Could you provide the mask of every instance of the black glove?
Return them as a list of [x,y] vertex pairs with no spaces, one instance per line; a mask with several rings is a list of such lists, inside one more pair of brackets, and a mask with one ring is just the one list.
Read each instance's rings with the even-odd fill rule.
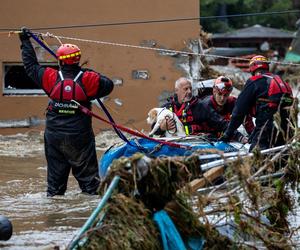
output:
[[30,32],[30,30],[28,28],[24,27],[22,27],[21,30],[20,34],[19,32],[19,37],[21,41],[27,40],[31,37]]
[[229,142],[231,138],[225,133],[217,140],[220,141],[225,142],[225,143]]

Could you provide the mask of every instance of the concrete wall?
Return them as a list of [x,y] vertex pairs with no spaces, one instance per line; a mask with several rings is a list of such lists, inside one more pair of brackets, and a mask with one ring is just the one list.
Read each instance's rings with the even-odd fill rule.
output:
[[[87,66],[111,78],[123,78],[123,85],[115,87],[113,92],[105,103],[110,111],[116,122],[134,128],[149,130],[145,121],[148,110],[152,107],[158,106],[158,97],[164,90],[172,91],[175,79],[185,74],[176,65],[176,58],[169,56],[163,56],[153,51],[115,46],[104,45],[93,43],[70,40],[62,40],[62,42],[78,44],[82,51],[82,61],[88,60]],[[71,1],[67,0],[53,1],[29,0],[1,0],[0,17],[1,28],[18,28],[25,26],[30,28],[63,26],[104,23],[123,22],[146,20],[168,19],[199,16],[199,0],[181,0],[101,0]],[[44,29],[39,31],[70,37],[114,42],[135,45],[140,45],[150,40],[155,41],[157,48],[161,47],[179,50],[185,49],[189,39],[197,39],[199,34],[199,20],[189,21],[126,25],[99,27],[63,29]],[[33,116],[43,119],[48,97],[28,96],[3,96],[1,87],[0,92],[0,120],[23,119]],[[6,33],[0,33],[0,63],[7,62],[21,62],[18,36],[14,35],[8,37]],[[132,70],[147,70],[150,76],[149,80],[137,79],[132,79]],[[56,39],[46,39],[52,48],[56,48],[59,44]],[[38,56],[45,61],[54,61],[45,53],[40,52]],[[105,126],[98,121],[94,121],[94,127],[96,132]],[[115,99],[120,99],[123,105],[119,106],[115,103]],[[0,74],[3,84],[4,74],[1,66]],[[2,128],[1,133],[6,133]]]

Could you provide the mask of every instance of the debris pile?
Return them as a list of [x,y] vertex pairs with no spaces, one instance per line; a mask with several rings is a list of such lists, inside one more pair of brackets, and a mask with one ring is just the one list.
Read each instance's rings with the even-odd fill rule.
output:
[[287,219],[288,214],[294,209],[297,202],[292,194],[296,192],[299,186],[300,166],[300,134],[297,134],[292,142],[274,153],[264,156],[257,149],[252,157],[244,156],[234,161],[225,158],[225,171],[222,184],[200,189],[196,192],[192,192],[191,181],[204,176],[200,167],[202,163],[199,157],[199,152],[187,157],[168,157],[151,159],[142,154],[136,154],[129,158],[122,158],[114,161],[106,178],[101,184],[100,191],[102,196],[115,175],[120,176],[120,181],[117,189],[94,225],[86,234],[87,239],[81,249],[162,249],[162,244],[160,238],[160,232],[152,219],[154,212],[164,209],[169,215],[185,243],[191,239],[200,238],[204,240],[204,249],[253,249],[258,245],[270,249],[292,249],[295,244],[292,239],[297,230],[290,225]]
[[122,194],[115,194],[107,205],[104,212],[105,213],[105,217],[103,221],[100,225],[95,227],[87,233],[89,237],[89,243],[81,249],[88,249],[92,250],[101,249],[105,250],[112,249],[154,249],[161,249],[161,245],[159,239],[158,232],[151,218],[150,211],[146,209],[143,204]]

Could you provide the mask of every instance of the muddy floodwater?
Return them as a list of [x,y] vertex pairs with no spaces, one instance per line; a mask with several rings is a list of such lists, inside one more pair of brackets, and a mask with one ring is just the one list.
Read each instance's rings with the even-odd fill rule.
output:
[[[61,250],[66,247],[80,227],[84,224],[89,215],[96,206],[99,200],[99,196],[90,196],[82,194],[75,179],[70,175],[68,185],[68,189],[65,196],[52,198],[46,198],[46,163],[44,155],[42,134],[19,134],[8,136],[0,136],[0,213],[10,219],[13,225],[13,235],[9,241],[0,241],[0,249],[10,250],[39,249],[53,249],[54,246],[59,246]],[[115,141],[114,135],[106,134],[96,138],[97,152],[100,156],[107,146]]]

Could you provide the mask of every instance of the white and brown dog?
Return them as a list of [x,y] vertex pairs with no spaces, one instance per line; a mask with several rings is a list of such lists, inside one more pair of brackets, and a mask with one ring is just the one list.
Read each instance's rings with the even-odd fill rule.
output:
[[170,131],[166,130],[165,137],[184,136],[186,136],[182,122],[179,119],[176,114],[169,110],[165,108],[152,108],[148,113],[147,123],[151,125],[151,126],[154,124],[153,128],[149,134],[149,136],[153,136],[156,131],[157,131],[161,124],[163,122],[167,119],[173,119],[175,123],[176,128],[174,134]]

